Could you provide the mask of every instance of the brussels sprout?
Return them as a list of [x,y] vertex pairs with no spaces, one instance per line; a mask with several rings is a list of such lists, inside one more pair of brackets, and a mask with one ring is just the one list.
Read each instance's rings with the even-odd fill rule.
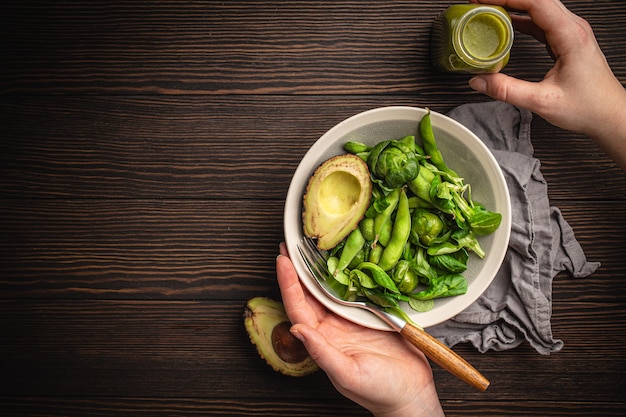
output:
[[412,243],[416,245],[421,244],[425,246],[430,246],[439,235],[444,228],[444,222],[439,216],[425,209],[418,209],[420,208],[414,210],[413,214],[412,214],[410,238]]
[[410,151],[401,142],[394,140],[380,142],[370,151],[367,162],[371,172],[382,181],[385,186],[392,189],[403,186],[404,184],[413,180],[419,174],[420,165],[418,157],[415,153]]
[[393,273],[392,278],[396,284],[400,283],[402,280],[407,271],[409,270],[410,262],[405,260],[400,260],[397,264],[393,271]]
[[394,271],[393,278],[397,285],[399,291],[403,294],[407,294],[412,292],[417,286],[419,282],[418,276],[414,271],[410,269],[410,262],[405,260],[400,260]]

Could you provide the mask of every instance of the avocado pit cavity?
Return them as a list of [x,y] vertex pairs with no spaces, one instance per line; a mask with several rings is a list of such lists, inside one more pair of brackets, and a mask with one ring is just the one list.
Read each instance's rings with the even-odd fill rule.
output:
[[303,201],[303,227],[305,235],[312,238],[317,238],[317,244],[320,249],[331,249],[344,239],[350,232],[356,228],[369,206],[371,198],[372,186],[369,169],[366,162],[357,156],[350,154],[346,154],[333,157],[322,163],[316,170],[309,180]]
[[343,215],[351,210],[354,205],[358,203],[361,187],[358,179],[352,173],[344,171],[338,171],[330,174],[323,182],[320,188],[319,202],[322,210],[330,214],[339,215]]
[[277,355],[284,361],[290,363],[299,363],[306,359],[309,355],[304,346],[300,341],[291,334],[289,330],[291,326],[291,322],[285,321],[277,324],[273,329],[271,338],[273,347]]
[[258,354],[276,371],[289,376],[304,376],[316,372],[319,368],[309,355],[302,343],[289,332],[291,324],[285,312],[283,304],[265,297],[254,297],[248,301],[244,310],[244,322],[246,330],[252,343],[256,346]]

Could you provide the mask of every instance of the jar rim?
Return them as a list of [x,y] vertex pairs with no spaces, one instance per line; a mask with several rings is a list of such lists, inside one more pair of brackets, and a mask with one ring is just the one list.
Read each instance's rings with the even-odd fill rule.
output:
[[[513,43],[514,31],[511,21],[508,15],[496,8],[488,6],[480,6],[474,8],[463,15],[457,25],[454,27],[452,37],[454,49],[458,56],[469,65],[490,66],[500,61],[509,53]],[[463,40],[463,34],[470,21],[480,14],[490,14],[501,22],[505,30],[506,41],[500,43],[497,53],[493,54],[488,57],[481,57],[474,54],[467,48]]]

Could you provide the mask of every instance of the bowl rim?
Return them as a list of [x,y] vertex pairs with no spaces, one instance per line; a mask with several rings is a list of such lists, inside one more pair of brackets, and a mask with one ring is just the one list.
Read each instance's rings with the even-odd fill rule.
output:
[[[391,120],[402,120],[418,123],[428,110],[424,108],[407,106],[388,106],[370,109],[353,115],[338,123],[323,134],[309,149],[301,159],[292,177],[285,200],[283,221],[284,237],[288,252],[301,283],[324,307],[348,320],[366,327],[381,330],[393,330],[387,323],[369,312],[357,308],[340,305],[329,298],[319,289],[308,271],[297,250],[297,244],[303,236],[301,215],[302,211],[302,199],[306,185],[317,164],[306,164],[305,161],[314,161],[320,158],[328,147],[358,127]],[[503,262],[509,243],[511,228],[511,204],[507,184],[503,173],[491,150],[470,130],[459,122],[443,114],[431,110],[431,120],[434,129],[446,128],[456,133],[456,136],[464,135],[471,139],[472,149],[483,157],[487,163],[484,167],[495,180],[493,184],[497,195],[501,195],[501,205],[498,210],[502,215],[502,223],[495,233],[492,247],[500,250],[490,252],[481,262],[488,262],[494,272],[491,277],[476,276],[469,286],[467,293],[457,298],[456,302],[448,302],[445,317],[440,317],[434,312],[420,313],[407,309],[410,316],[421,326],[430,327],[441,323],[457,315],[477,300],[491,284]]]

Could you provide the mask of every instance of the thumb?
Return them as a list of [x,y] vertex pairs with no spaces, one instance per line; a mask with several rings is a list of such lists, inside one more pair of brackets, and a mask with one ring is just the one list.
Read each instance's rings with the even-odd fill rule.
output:
[[469,82],[470,87],[476,91],[480,92],[489,96],[496,100],[504,102],[533,111],[537,109],[540,103],[538,98],[545,93],[539,83],[525,81],[500,73],[495,73],[491,74],[483,74],[473,77]]
[[293,335],[303,343],[308,352],[311,357],[318,365],[322,369],[328,374],[336,377],[348,371],[347,363],[351,360],[344,355],[345,354],[328,342],[326,338],[317,330],[309,326],[302,324],[294,324],[290,330]]

